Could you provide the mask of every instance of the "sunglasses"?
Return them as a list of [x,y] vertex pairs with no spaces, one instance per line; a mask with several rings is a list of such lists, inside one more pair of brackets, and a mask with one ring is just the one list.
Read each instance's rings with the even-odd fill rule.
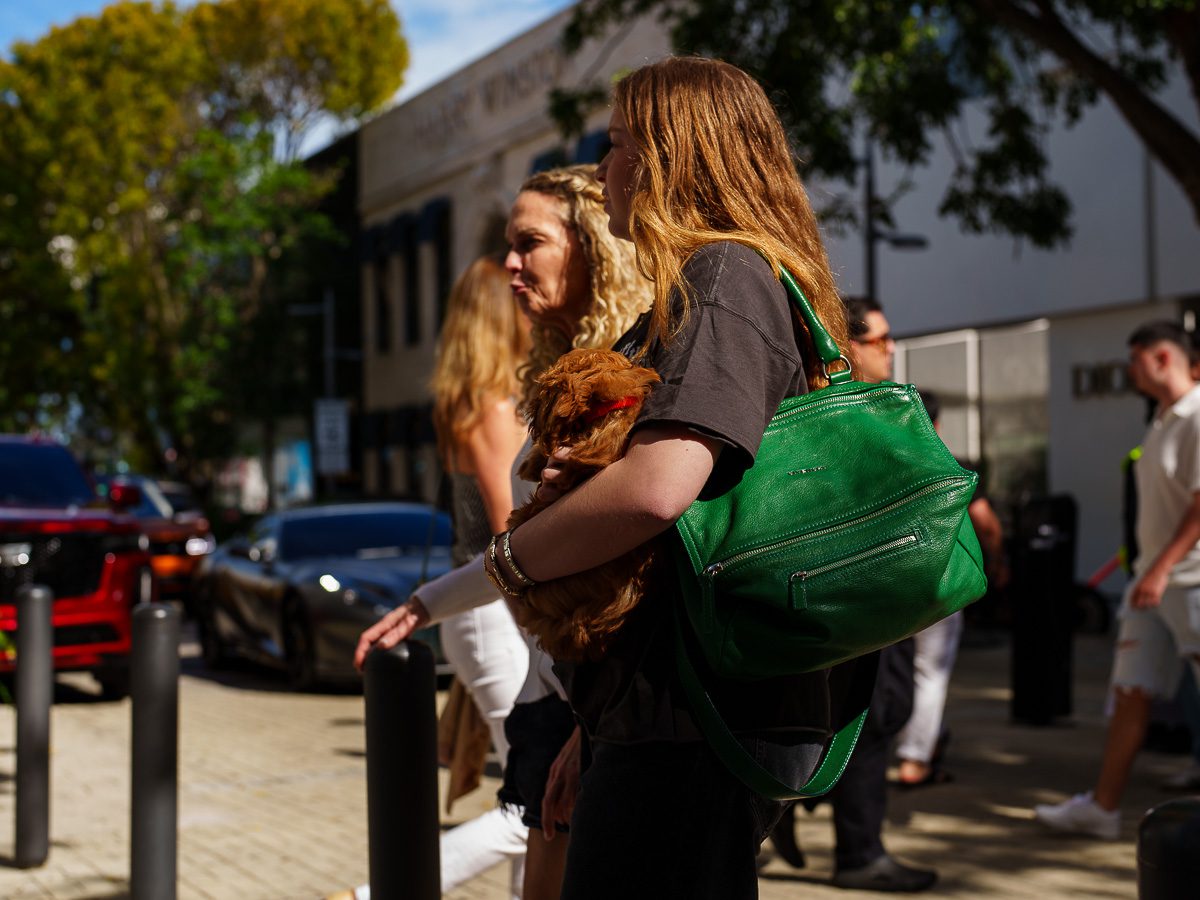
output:
[[889,331],[879,336],[872,338],[854,338],[853,342],[857,344],[879,348],[883,348],[894,341]]

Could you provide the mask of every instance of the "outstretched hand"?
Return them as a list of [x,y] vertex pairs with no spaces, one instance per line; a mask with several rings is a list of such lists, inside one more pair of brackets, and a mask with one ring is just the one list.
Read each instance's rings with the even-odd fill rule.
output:
[[390,649],[409,637],[412,633],[426,625],[431,617],[420,599],[415,596],[388,613],[378,622],[365,630],[361,635],[355,650],[354,663],[358,672],[363,670],[368,653],[375,648]]

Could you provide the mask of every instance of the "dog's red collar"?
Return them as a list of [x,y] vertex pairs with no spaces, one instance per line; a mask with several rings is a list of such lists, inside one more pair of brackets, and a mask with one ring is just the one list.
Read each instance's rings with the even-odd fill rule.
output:
[[602,403],[590,409],[583,416],[585,423],[590,424],[617,410],[631,407],[638,403],[641,398],[633,396],[627,396],[618,399]]

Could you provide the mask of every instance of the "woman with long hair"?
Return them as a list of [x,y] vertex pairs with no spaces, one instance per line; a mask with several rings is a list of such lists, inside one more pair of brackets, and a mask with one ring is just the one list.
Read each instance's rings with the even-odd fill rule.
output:
[[[845,319],[819,232],[777,115],[759,84],[738,69],[712,59],[673,58],[635,70],[616,84],[609,133],[613,146],[600,167],[611,233],[635,245],[640,266],[654,285],[653,309],[616,343],[616,349],[657,370],[663,382],[654,386],[631,433],[627,454],[508,535],[511,560],[501,554],[488,570],[503,588],[520,591],[523,575],[536,582],[582,572],[615,558],[667,530],[696,498],[722,494],[751,466],[766,425],[782,400],[826,382],[820,361],[778,278],[781,266],[792,272],[839,346],[846,347]],[[592,755],[576,805],[562,897],[568,900],[622,896],[727,900],[757,897],[756,850],[786,805],[757,796],[727,771],[702,738],[676,680],[671,616],[679,588],[669,584],[637,605],[600,661],[556,664],[575,712],[586,729]],[[839,705],[828,672],[744,683],[709,676],[706,686],[728,725],[753,754],[784,781],[800,786],[816,767]]]
[[[452,287],[440,336],[430,386],[433,397],[433,417],[440,461],[449,481],[453,530],[452,562],[459,567],[476,557],[497,529],[502,529],[514,505],[510,471],[527,432],[516,408],[521,388],[518,372],[529,354],[531,325],[510,294],[507,273],[497,258],[481,257],[467,267]],[[509,749],[503,726],[527,677],[529,662],[527,644],[504,601],[494,591],[441,621],[440,639],[448,661],[486,726],[503,769]],[[527,829],[514,811],[498,807],[442,834],[440,844],[441,884],[448,891],[505,860],[510,860],[512,897],[521,898]],[[367,900],[371,894],[366,884],[351,892],[355,900]],[[330,900],[343,900],[350,891],[331,896]]]
[[[497,259],[482,257],[468,267],[451,290],[430,385],[433,396],[433,417],[440,461],[449,481],[454,538],[451,557],[455,566],[467,563],[487,545],[488,533],[503,525],[512,509],[511,467],[523,442],[526,430],[515,409],[519,390],[518,369],[529,352],[529,321],[514,303],[507,287],[507,274]],[[444,653],[486,725],[503,769],[509,752],[503,726],[528,673],[528,650],[504,600],[496,598],[450,617],[440,625]],[[520,897],[527,829],[512,812],[498,807],[444,834],[441,843],[441,882],[448,891],[507,858],[512,862],[512,895]]]
[[[536,388],[536,377],[572,347],[609,347],[651,303],[651,286],[637,271],[633,246],[611,234],[595,166],[577,165],[534,174],[523,183],[510,212],[507,233],[510,248],[504,260],[513,297],[532,323],[532,346],[527,362],[520,370],[521,396],[528,399]],[[505,806],[522,808],[522,819],[529,829],[523,900],[554,900],[558,897],[568,842],[565,832],[575,797],[569,782],[549,798],[544,795],[550,768],[570,773],[574,768],[579,744],[576,724],[549,659],[529,638],[530,670],[505,727],[510,749],[500,798]],[[497,597],[497,591],[485,574],[481,555],[471,562],[416,590],[412,598],[363,633],[355,655],[360,669],[367,653],[375,647],[390,648],[420,628]],[[522,504],[535,485],[515,479],[512,500]]]

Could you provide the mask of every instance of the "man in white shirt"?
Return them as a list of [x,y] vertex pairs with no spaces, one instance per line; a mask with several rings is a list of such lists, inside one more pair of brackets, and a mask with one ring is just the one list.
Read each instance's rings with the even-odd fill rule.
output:
[[1156,322],[1140,327],[1130,338],[1129,376],[1136,389],[1157,402],[1158,412],[1149,427],[1135,471],[1138,492],[1137,515],[1138,556],[1133,579],[1123,600],[1112,678],[1115,702],[1099,776],[1093,791],[1077,795],[1060,804],[1035,807],[1036,818],[1053,829],[1112,839],[1120,834],[1119,804],[1134,761],[1143,743],[1153,698],[1174,696],[1185,662],[1200,677],[1200,388],[1192,374],[1192,345],[1189,334],[1175,322]]

